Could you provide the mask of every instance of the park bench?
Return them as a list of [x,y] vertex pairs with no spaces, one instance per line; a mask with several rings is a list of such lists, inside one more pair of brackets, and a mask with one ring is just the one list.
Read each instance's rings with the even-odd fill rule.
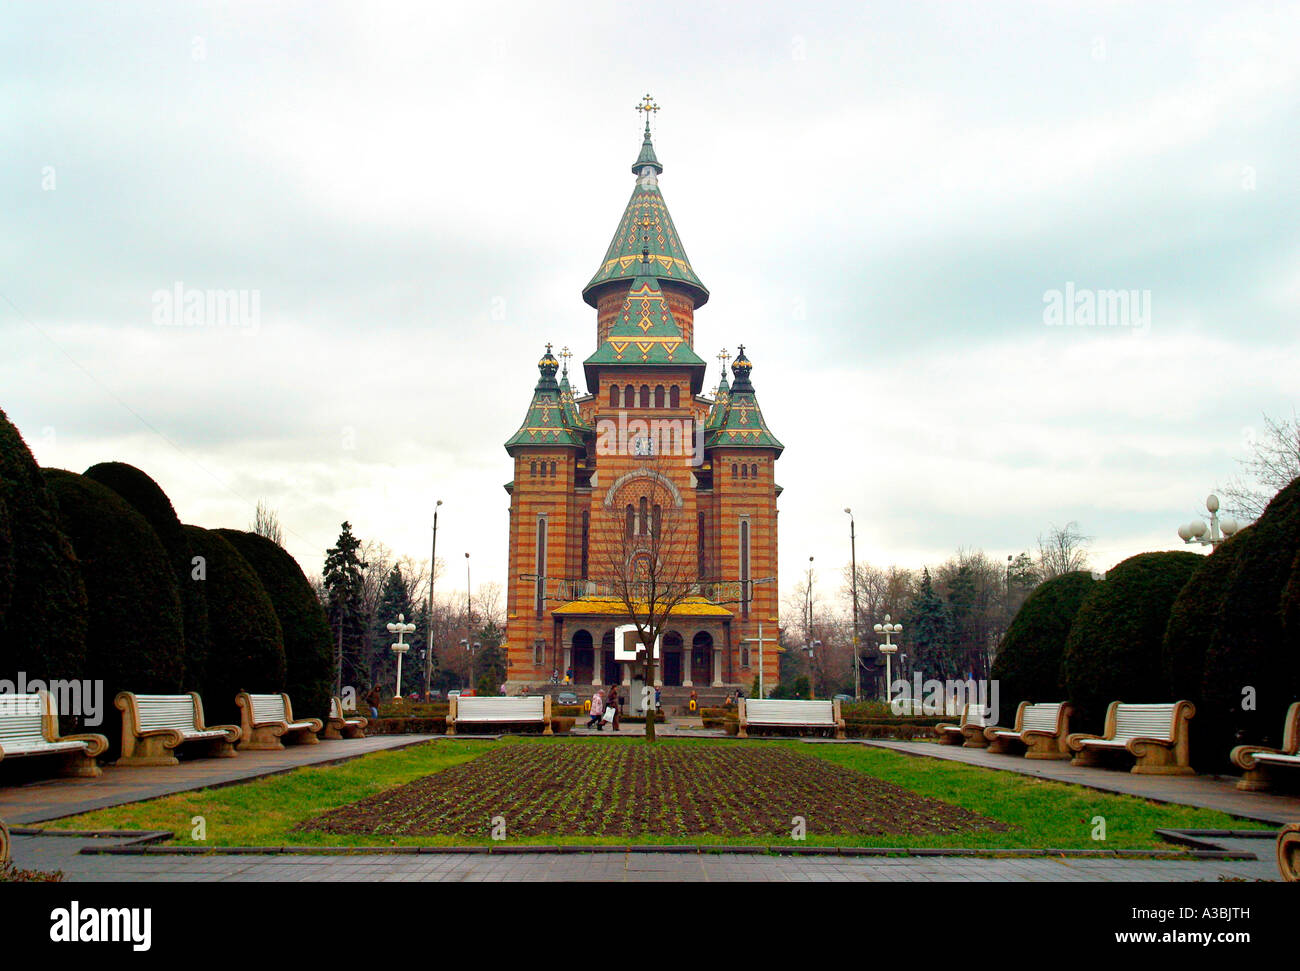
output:
[[46,690],[30,694],[0,694],[0,759],[48,755],[58,756],[61,761],[60,775],[96,778],[102,773],[95,759],[108,745],[106,737],[99,734],[59,735],[57,714],[52,696]]
[[449,700],[449,709],[446,720],[446,735],[456,735],[459,727],[470,725],[516,725],[537,723],[543,725],[543,735],[552,735],[551,716],[551,699],[549,695],[521,697],[502,697],[454,696]]
[[1286,882],[1300,882],[1300,821],[1287,824],[1280,832],[1277,844],[1277,860],[1280,872]]
[[332,740],[364,738],[368,719],[358,715],[350,718],[345,716],[343,704],[339,697],[331,697],[329,716],[319,737]]
[[1242,745],[1234,747],[1230,754],[1231,761],[1245,771],[1237,784],[1237,788],[1246,791],[1261,791],[1271,788],[1270,773],[1280,768],[1300,769],[1300,702],[1291,704],[1286,715],[1283,733],[1283,743],[1281,748]]
[[955,745],[960,744],[965,747],[984,748],[989,744],[984,732],[988,725],[987,709],[982,705],[968,702],[963,708],[960,724],[937,724],[935,729],[941,744]]
[[836,700],[794,700],[750,699],[740,698],[738,710],[738,738],[749,737],[749,729],[755,728],[781,730],[816,731],[830,731],[835,738],[845,738],[845,723],[841,715],[840,702]]
[[284,748],[283,739],[298,744],[318,744],[317,734],[322,728],[322,721],[316,718],[294,719],[291,702],[287,694],[252,694],[240,691],[235,701],[241,710],[241,736],[237,747],[241,750],[279,750]]
[[1069,748],[1077,753],[1071,763],[1075,765],[1099,765],[1106,754],[1121,753],[1134,757],[1133,774],[1194,775],[1189,758],[1188,723],[1195,713],[1194,705],[1186,701],[1158,704],[1127,704],[1116,701],[1109,704],[1103,735],[1070,734],[1067,739]]
[[1070,757],[1067,739],[1072,706],[1068,703],[1034,703],[1022,702],[1018,706],[1013,728],[991,726],[984,728],[984,735],[988,742],[988,752],[1014,754],[1020,747],[1024,747],[1024,756],[1029,759],[1066,759]]
[[116,764],[142,766],[176,765],[179,761],[171,752],[182,745],[205,748],[211,757],[235,757],[234,745],[241,737],[240,727],[232,725],[206,726],[204,720],[202,701],[196,692],[178,695],[149,695],[123,691],[116,696],[115,705],[123,712],[122,727],[122,753]]

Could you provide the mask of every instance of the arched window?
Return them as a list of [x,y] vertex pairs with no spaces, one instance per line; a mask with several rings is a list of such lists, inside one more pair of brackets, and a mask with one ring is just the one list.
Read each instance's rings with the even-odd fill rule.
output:
[[655,408],[661,409],[665,407],[665,391],[664,386],[658,385],[655,390],[654,405]]
[[639,501],[638,534],[645,534],[649,527],[648,502],[647,497],[642,496]]
[[748,478],[748,466],[741,464],[740,470],[742,479]]
[[635,408],[637,404],[635,400],[635,393],[632,384],[627,384],[624,390],[624,396],[623,407],[628,408]]
[[642,408],[647,408],[651,407],[651,403],[650,390],[648,385],[642,385],[640,388],[640,392],[638,406]]
[[549,473],[550,477],[555,478],[557,469],[556,462],[552,461],[549,467]]
[[547,550],[547,521],[545,516],[539,516],[537,522],[536,561],[535,570],[536,575],[535,600],[535,612],[540,615],[544,609]]
[[738,469],[737,463],[733,463],[731,467],[731,473],[734,478],[737,475]]
[[741,587],[740,591],[742,611],[742,615],[747,617],[749,613],[750,593],[750,527],[748,518],[742,518],[740,522],[739,535],[739,560]]
[[[751,478],[758,478],[758,467],[756,463],[751,466]],[[552,475],[554,475],[554,462],[552,465]]]
[[530,462],[530,476],[536,476],[537,468],[537,462],[534,460]]
[[590,521],[589,511],[584,509],[581,516],[581,579],[587,580],[589,573],[589,555]]
[[619,407],[619,389],[617,385],[611,385],[609,391],[609,403],[610,407]]
[[625,512],[625,536],[629,539],[635,535],[635,513],[632,504],[627,504]]
[[671,408],[675,409],[680,407],[680,391],[678,386],[674,385],[670,387],[669,397]]

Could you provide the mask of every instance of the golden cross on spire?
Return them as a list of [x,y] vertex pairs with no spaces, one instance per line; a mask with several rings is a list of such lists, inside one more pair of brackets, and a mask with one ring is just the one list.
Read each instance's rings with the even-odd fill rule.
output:
[[572,352],[566,344],[561,350],[559,355],[563,363],[563,372],[567,375],[568,364],[569,360],[572,356]]
[[725,373],[726,368],[731,356],[727,348],[723,348],[716,357],[720,361],[723,372]]
[[657,113],[659,106],[654,101],[648,92],[634,109],[645,113],[645,128],[647,133],[649,132],[650,118],[651,113]]

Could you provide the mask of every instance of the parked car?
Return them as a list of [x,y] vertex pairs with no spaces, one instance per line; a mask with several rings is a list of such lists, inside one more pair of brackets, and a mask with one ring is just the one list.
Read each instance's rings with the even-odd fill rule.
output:
[[576,706],[578,703],[578,698],[576,694],[572,692],[560,692],[556,697],[556,704],[566,706]]
[[457,698],[461,696],[463,690],[459,689],[450,689],[447,693],[447,699]]
[[854,697],[847,694],[840,693],[833,696],[833,700],[845,703],[850,703],[854,701]]

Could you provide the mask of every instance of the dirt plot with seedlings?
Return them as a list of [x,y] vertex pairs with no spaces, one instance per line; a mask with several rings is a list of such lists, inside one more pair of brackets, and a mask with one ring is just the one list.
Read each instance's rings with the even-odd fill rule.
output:
[[549,745],[507,744],[470,761],[304,821],[295,828],[303,831],[384,836],[455,836],[481,840],[489,837],[494,817],[504,817],[508,837],[689,837],[790,838],[794,816],[805,818],[808,836],[942,835],[1007,830],[1006,824],[786,747],[750,745],[718,746],[562,742]]

